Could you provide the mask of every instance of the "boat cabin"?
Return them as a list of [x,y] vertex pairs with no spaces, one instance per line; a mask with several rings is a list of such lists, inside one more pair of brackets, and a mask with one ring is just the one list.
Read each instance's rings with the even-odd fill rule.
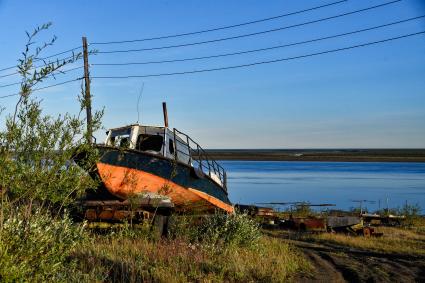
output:
[[138,124],[112,129],[107,132],[107,136],[105,144],[108,146],[133,149],[149,153],[163,156],[172,159],[176,159],[176,154],[178,160],[189,165],[189,160],[190,152],[185,142],[180,137],[176,136],[177,142],[176,147],[174,144],[174,133],[169,129],[164,127],[150,126],[143,126]]
[[214,181],[222,187],[226,189],[226,172],[218,163],[210,158],[202,148],[187,135],[175,129],[171,130],[167,127],[151,126],[147,126],[136,124],[110,129],[107,133],[105,144],[107,146],[125,148],[159,156],[187,165],[195,169],[196,174],[209,176]]

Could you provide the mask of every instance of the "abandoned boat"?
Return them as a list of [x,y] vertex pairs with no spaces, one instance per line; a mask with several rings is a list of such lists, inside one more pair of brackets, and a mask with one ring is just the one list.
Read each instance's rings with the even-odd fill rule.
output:
[[175,129],[171,130],[167,127],[149,126],[135,124],[112,129],[107,132],[105,144],[96,146],[100,153],[100,159],[97,165],[97,173],[108,192],[121,199],[125,200],[135,196],[150,193],[168,197],[177,210],[204,211],[222,210],[231,213],[234,209],[228,198],[226,172],[218,163],[210,158],[202,148],[187,135]]
[[88,220],[91,228],[108,228],[113,223],[128,221],[133,224],[151,220],[161,231],[165,231],[171,211],[194,214],[204,214],[219,211],[233,213],[234,209],[228,197],[226,172],[215,160],[211,159],[201,147],[187,135],[176,129],[169,130],[166,106],[163,102],[164,116],[164,126],[150,126],[134,124],[108,130],[106,139],[103,144],[92,144],[100,154],[95,166],[86,164],[87,156],[84,152],[76,153],[74,161],[89,172],[95,178],[101,181],[96,189],[88,190],[83,198],[76,202],[76,207],[73,213],[76,220]]

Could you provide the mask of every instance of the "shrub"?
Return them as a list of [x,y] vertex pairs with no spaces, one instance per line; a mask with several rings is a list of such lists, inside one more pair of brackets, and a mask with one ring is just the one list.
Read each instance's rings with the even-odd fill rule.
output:
[[209,217],[206,217],[199,227],[198,230],[198,235],[201,240],[210,244],[216,245],[222,244],[226,245],[245,246],[247,247],[256,245],[261,234],[258,224],[246,214],[225,214],[217,213]]
[[169,219],[168,233],[168,237],[172,239],[178,238],[182,240],[191,241],[196,241],[198,233],[197,229],[197,225],[199,221],[199,217],[188,215],[172,215]]
[[37,208],[28,218],[28,212],[22,210],[10,215],[4,223],[3,228],[0,232],[0,281],[5,282],[12,282],[33,281],[37,282],[48,281],[68,281],[68,275],[71,271],[74,263],[68,260],[75,247],[84,239],[84,233],[81,226],[75,226],[67,215],[61,218],[54,218],[48,213]]
[[252,247],[256,246],[261,236],[260,228],[258,223],[246,214],[231,214],[215,213],[215,214],[196,219],[193,217],[182,216],[174,218],[170,227],[170,232],[173,237],[177,237],[184,238],[192,242],[195,241],[212,247],[225,246],[235,246]]
[[420,217],[419,216],[421,211],[421,206],[420,208],[419,204],[408,204],[406,201],[406,203],[403,207],[398,209],[398,214],[403,215],[406,217],[405,222],[404,224],[408,226],[413,226],[416,221],[415,220]]

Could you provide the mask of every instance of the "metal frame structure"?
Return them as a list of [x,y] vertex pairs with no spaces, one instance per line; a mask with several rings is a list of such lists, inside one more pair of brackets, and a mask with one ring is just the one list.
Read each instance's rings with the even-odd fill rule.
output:
[[[188,156],[189,160],[188,166],[189,165],[199,169],[205,174],[209,176],[214,180],[214,175],[218,177],[225,190],[227,191],[227,176],[226,172],[223,167],[218,164],[215,160],[211,159],[202,147],[196,142],[186,134],[174,128],[173,131],[175,160],[178,161],[178,153]],[[178,149],[177,147],[177,143],[187,147],[189,154]],[[185,141],[187,142],[181,142],[180,140]],[[194,163],[198,165],[194,166]]]

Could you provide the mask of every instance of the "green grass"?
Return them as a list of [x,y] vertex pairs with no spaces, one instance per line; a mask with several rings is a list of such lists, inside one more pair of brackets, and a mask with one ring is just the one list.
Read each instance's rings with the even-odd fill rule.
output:
[[56,218],[44,211],[36,212],[29,218],[25,213],[10,214],[0,230],[0,282],[221,282],[280,282],[287,281],[300,272],[310,270],[310,265],[303,256],[289,244],[281,240],[262,235],[257,224],[245,215],[228,215],[218,214],[193,222],[193,218],[182,217],[183,221],[174,220],[174,230],[168,238],[161,238],[148,224],[136,230],[126,226],[114,231],[102,233],[86,230],[80,225],[73,224],[68,217]]
[[425,255],[425,234],[419,233],[411,229],[390,227],[379,227],[374,230],[383,233],[383,236],[379,237],[372,237],[354,236],[342,234],[336,234],[326,233],[315,235],[307,235],[303,237],[304,239],[324,244],[328,243],[341,245],[346,247],[350,247],[368,251],[391,253],[415,255]]
[[73,257],[79,261],[79,268],[81,272],[89,274],[92,280],[122,282],[235,282],[280,282],[287,281],[296,273],[309,270],[310,265],[299,252],[283,241],[263,236],[255,248],[228,246],[224,246],[220,248],[213,248],[199,244],[192,244],[186,241],[178,239],[169,240],[163,239],[155,241],[134,237],[113,237],[93,235],[92,241],[78,248]]

